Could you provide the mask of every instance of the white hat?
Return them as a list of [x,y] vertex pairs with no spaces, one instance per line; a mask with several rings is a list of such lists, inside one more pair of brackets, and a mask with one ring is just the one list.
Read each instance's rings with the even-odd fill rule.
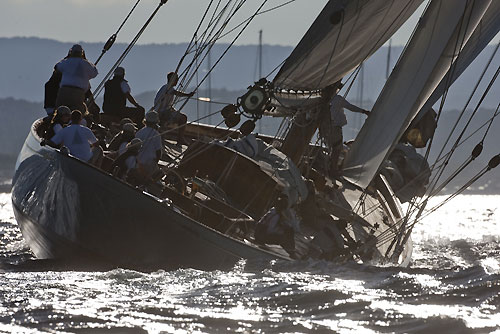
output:
[[65,106],[62,106],[58,107],[56,111],[58,115],[70,115],[71,113],[71,109],[70,111],[69,107]]
[[125,132],[134,133],[138,130],[137,129],[134,124],[130,123],[127,123],[122,126],[122,130]]
[[159,123],[159,116],[157,112],[155,111],[151,111],[147,113],[146,114],[145,116],[146,122],[153,123]]
[[139,138],[135,138],[131,140],[126,146],[127,149],[131,147],[137,147],[139,149],[142,145],[142,140]]

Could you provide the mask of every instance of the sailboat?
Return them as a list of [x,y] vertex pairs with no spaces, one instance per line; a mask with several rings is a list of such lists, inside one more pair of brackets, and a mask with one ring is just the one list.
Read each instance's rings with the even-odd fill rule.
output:
[[[170,158],[160,162],[165,176],[149,187],[137,187],[113,176],[112,171],[96,168],[71,156],[67,151],[41,146],[43,121],[39,120],[33,124],[17,161],[12,193],[13,208],[24,238],[37,258],[102,261],[121,266],[148,268],[168,268],[189,267],[205,269],[229,268],[242,259],[268,262],[273,260],[294,261],[306,259],[406,266],[411,262],[411,217],[403,211],[397,193],[381,169],[412,121],[427,104],[431,105],[471,62],[497,33],[500,26],[498,3],[490,0],[434,0],[430,2],[362,129],[350,147],[346,148],[340,175],[330,175],[324,163],[328,160],[328,147],[315,135],[328,119],[330,98],[340,92],[340,82],[385,44],[418,8],[424,0],[372,0],[350,1],[330,0],[272,80],[261,79],[250,87],[247,93],[221,111],[227,128],[193,122],[186,125],[186,134],[192,141],[191,145],[174,148],[165,132],[164,146]],[[276,198],[284,195],[288,200],[287,214],[295,225],[295,249],[291,252],[279,245],[258,243],[253,236],[257,222],[272,206]],[[283,117],[283,125],[275,137],[252,134],[257,120],[268,116]],[[185,77],[198,69],[193,65],[211,50],[200,48],[193,51],[197,58],[180,73]],[[212,45],[215,39],[197,45]],[[248,119],[235,130],[243,117]],[[216,8],[211,18],[218,17]]]

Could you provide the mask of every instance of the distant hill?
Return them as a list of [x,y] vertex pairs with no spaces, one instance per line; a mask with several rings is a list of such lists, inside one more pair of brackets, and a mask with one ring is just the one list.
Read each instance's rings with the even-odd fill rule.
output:
[[[53,67],[67,52],[71,44],[47,39],[31,38],[0,38],[0,74],[0,98],[14,97],[34,102],[43,100],[43,85],[49,77]],[[186,44],[152,44],[136,46],[123,63],[127,71],[126,76],[130,83],[134,94],[157,90],[165,82],[165,74],[175,68],[186,48]],[[233,46],[212,74],[212,88],[217,89],[225,89],[229,91],[238,91],[246,89],[257,77],[257,45]],[[360,83],[362,76],[358,76],[357,82],[353,85],[349,95],[350,99],[359,99],[361,91],[367,108],[375,101],[385,82],[386,78],[387,48],[383,47],[365,63],[363,86],[362,91]],[[461,109],[469,95],[493,50],[490,45],[478,58],[450,90],[445,109]],[[264,45],[263,54],[263,71],[266,75],[287,58],[292,51],[291,47]],[[101,75],[91,83],[96,87],[100,79],[108,70],[124,49],[125,44],[115,44],[98,65]],[[89,59],[96,60],[101,51],[102,43],[82,43]],[[484,100],[483,107],[495,108],[498,103],[497,95],[492,93]],[[212,61],[213,63],[228,45],[220,44],[213,48]],[[391,68],[395,64],[403,47],[393,47],[391,54]],[[479,91],[485,87],[500,59],[500,55],[492,64],[493,69],[487,75]],[[200,77],[204,75],[206,68],[204,63],[199,70]],[[491,92],[500,91],[500,83],[496,83]]]
[[[25,99],[31,101],[43,101],[43,86],[50,76],[54,65],[66,55],[72,44],[47,39],[31,38],[0,38],[0,74],[0,98],[12,97]],[[187,44],[152,44],[148,45],[139,45],[133,48],[131,52],[122,65],[126,68],[126,77],[130,83],[133,93],[137,94],[150,91],[155,91],[166,82],[166,73],[175,69],[179,60],[185,52]],[[234,46],[218,66],[211,77],[213,89],[225,89],[233,91],[244,89],[254,81],[258,79],[256,70],[257,58],[257,46]],[[267,74],[287,57],[292,50],[292,47],[272,46],[266,45],[264,49],[264,61],[263,72]],[[118,43],[104,56],[98,66],[100,75],[91,82],[95,88],[99,82],[127,45]],[[97,43],[87,43],[81,42],[89,60],[96,60],[101,52],[103,44]],[[213,63],[228,45],[219,44],[213,47],[212,58]],[[200,80],[206,70],[206,66],[202,65],[200,72]]]

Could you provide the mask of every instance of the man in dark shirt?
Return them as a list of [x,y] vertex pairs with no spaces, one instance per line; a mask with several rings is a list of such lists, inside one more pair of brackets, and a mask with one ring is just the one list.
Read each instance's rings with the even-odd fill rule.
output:
[[[117,67],[114,72],[114,77],[106,82],[105,87],[103,110],[105,114],[116,116],[120,118],[131,118],[136,124],[140,125],[145,115],[145,109],[137,103],[131,94],[131,89],[126,79],[124,79],[125,71],[123,67]],[[127,99],[135,107],[127,107],[126,105]]]

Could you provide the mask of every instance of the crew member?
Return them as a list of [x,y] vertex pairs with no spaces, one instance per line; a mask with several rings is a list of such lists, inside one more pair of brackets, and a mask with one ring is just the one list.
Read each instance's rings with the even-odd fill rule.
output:
[[264,244],[276,244],[280,245],[288,252],[291,257],[295,258],[295,249],[294,230],[286,213],[288,205],[288,200],[286,196],[279,196],[276,201],[275,206],[270,209],[259,221],[256,225],[254,236],[257,243]]
[[[142,106],[139,105],[131,94],[131,89],[125,77],[125,69],[122,67],[117,67],[114,72],[114,77],[106,82],[105,87],[103,107],[103,113],[111,115],[121,118],[131,118],[136,124],[140,124],[144,118],[145,110]],[[127,107],[126,104],[127,100],[136,107]]]
[[369,116],[369,111],[358,107],[350,103],[341,95],[335,95],[330,102],[330,110],[331,132],[329,140],[330,146],[332,150],[331,158],[330,171],[334,176],[338,174],[338,159],[343,147],[343,134],[342,129],[347,123],[347,119],[344,110],[345,108],[353,112],[361,113]]
[[145,114],[145,127],[136,132],[136,138],[140,138],[143,144],[137,157],[138,167],[141,171],[144,178],[149,180],[158,169],[158,162],[162,156],[163,146],[161,136],[158,131],[159,116],[156,111],[151,111]]
[[[123,147],[123,145],[129,143],[135,136],[137,129],[131,120],[130,122],[123,124],[122,129],[122,131],[117,134],[111,141],[108,147],[109,152],[110,151],[120,151]],[[119,152],[120,155],[124,152]]]
[[60,131],[70,123],[71,117],[71,111],[68,107],[64,106],[60,106],[53,114],[50,125],[46,132],[45,137],[47,139],[51,139],[54,135]]
[[64,128],[58,132],[48,142],[50,146],[57,147],[66,146],[69,150],[71,155],[79,159],[94,165],[99,166],[103,155],[103,152],[99,145],[99,143],[92,131],[88,128],[80,124],[82,117],[82,113],[75,109],[71,114],[71,125]]
[[135,170],[138,164],[137,161],[137,156],[139,153],[142,146],[142,141],[138,138],[133,138],[130,142],[126,144],[123,151],[114,161],[112,166],[113,174],[117,177],[122,179],[127,176],[131,170]]
[[179,126],[178,139],[177,144],[186,144],[186,141],[184,137],[185,127],[184,125],[187,123],[187,116],[184,114],[176,110],[173,106],[175,96],[182,97],[192,97],[195,92],[188,93],[182,92],[175,89],[179,79],[177,74],[174,71],[167,74],[167,83],[160,88],[155,97],[154,104],[154,108],[158,113],[162,124],[175,124]]
[[86,59],[84,50],[80,45],[76,44],[70,49],[68,57],[56,64],[55,69],[56,71],[61,73],[60,87],[57,96],[56,103],[56,107],[63,105],[67,106],[73,110],[79,110],[86,114],[87,112],[87,107],[85,103],[85,96],[90,87],[89,81],[97,76],[98,72],[96,67]]
[[54,69],[52,74],[49,80],[45,83],[44,90],[44,108],[48,116],[52,116],[56,107],[56,101],[60,84],[61,78],[61,73]]

